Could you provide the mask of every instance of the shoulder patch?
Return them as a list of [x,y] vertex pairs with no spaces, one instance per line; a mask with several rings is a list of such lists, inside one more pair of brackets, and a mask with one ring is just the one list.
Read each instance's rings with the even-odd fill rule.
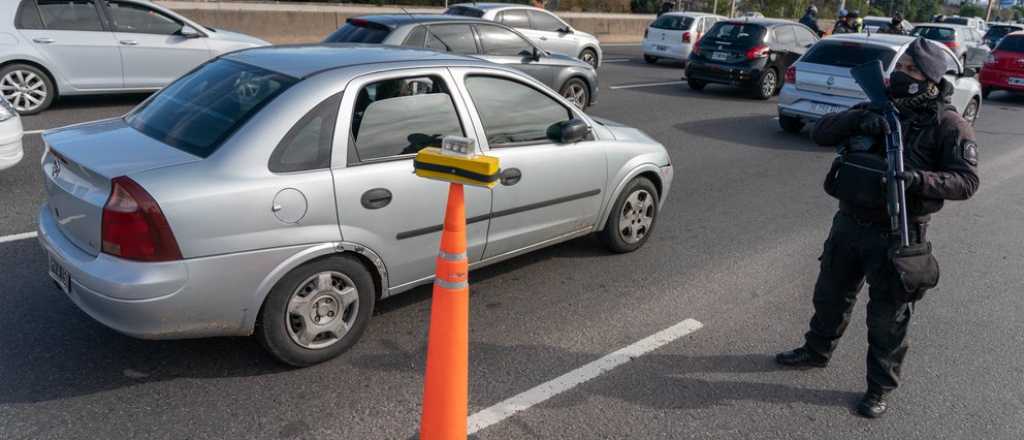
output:
[[964,140],[961,145],[960,151],[961,155],[961,159],[972,166],[976,167],[978,164],[978,158],[977,145],[974,141],[970,140]]

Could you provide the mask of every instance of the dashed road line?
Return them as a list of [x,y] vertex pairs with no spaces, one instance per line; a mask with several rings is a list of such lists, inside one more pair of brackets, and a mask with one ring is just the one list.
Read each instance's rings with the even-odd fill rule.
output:
[[28,232],[22,233],[3,236],[0,236],[0,243],[4,243],[22,240],[29,239],[37,237],[37,232],[35,231]]
[[611,86],[610,85],[609,89],[614,90],[646,87],[650,87],[672,85],[678,85],[683,84],[687,81],[683,80],[677,81],[660,82],[652,83],[630,84]]
[[617,58],[615,59],[606,59],[601,62],[604,63],[618,63],[629,62],[633,60],[629,58]]
[[581,367],[474,414],[468,418],[468,434],[472,434],[502,421],[514,415],[584,383],[697,330],[704,325],[693,319],[687,319]]

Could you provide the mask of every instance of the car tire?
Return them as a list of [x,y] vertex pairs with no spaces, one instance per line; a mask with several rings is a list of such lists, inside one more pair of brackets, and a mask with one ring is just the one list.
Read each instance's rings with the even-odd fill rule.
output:
[[644,54],[643,57],[644,61],[649,64],[654,64],[658,62],[658,57],[653,56]]
[[804,129],[805,123],[799,118],[780,114],[778,119],[780,127],[787,133],[798,134]]
[[[277,283],[266,298],[258,316],[255,336],[259,343],[276,359],[291,366],[304,367],[323,362],[338,356],[355,344],[365,330],[372,315],[376,295],[372,276],[368,269],[354,257],[343,255],[332,255],[305,264],[291,271]],[[308,330],[311,323],[316,325]]]
[[590,94],[588,85],[584,81],[579,78],[571,78],[562,85],[559,93],[568,101],[581,110],[585,110],[590,104]]
[[771,99],[779,89],[778,72],[773,68],[768,68],[762,72],[761,76],[756,85],[756,88],[753,90],[755,98],[763,100]]
[[963,118],[973,126],[974,126],[980,109],[980,104],[979,99],[975,97],[970,100],[963,113]]
[[656,224],[659,205],[659,197],[656,187],[648,178],[638,177],[629,182],[625,187],[614,204],[607,220],[605,227],[599,234],[601,240],[612,252],[623,253],[633,252],[643,246],[653,232]]
[[988,99],[993,90],[991,87],[982,87],[982,96],[984,99]]
[[687,79],[687,83],[690,89],[696,91],[700,91],[704,90],[707,85],[708,84],[704,81],[696,79]]
[[[20,115],[30,115],[37,114],[48,108],[54,100],[56,94],[56,90],[53,79],[47,73],[35,66],[27,64],[15,63],[3,67],[0,71],[0,88],[7,89],[0,93],[5,98],[17,109]],[[25,91],[9,89],[11,87],[29,89]]]
[[578,58],[583,61],[589,64],[596,69],[599,63],[598,57],[596,53],[593,49],[583,49],[580,54]]

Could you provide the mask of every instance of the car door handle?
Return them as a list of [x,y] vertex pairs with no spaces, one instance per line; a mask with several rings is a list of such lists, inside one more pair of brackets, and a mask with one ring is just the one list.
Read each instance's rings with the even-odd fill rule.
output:
[[132,40],[122,40],[121,39],[120,44],[130,46],[135,46],[139,44],[138,41]]
[[43,44],[51,44],[55,42],[55,40],[51,38],[41,37],[39,38],[35,38],[32,40],[36,43]]
[[361,198],[361,203],[364,208],[373,210],[382,208],[390,204],[393,196],[389,190],[382,188],[377,188],[366,191]]
[[509,168],[502,171],[500,175],[500,181],[502,185],[507,186],[511,186],[516,184],[522,179],[522,174],[520,170],[516,168]]

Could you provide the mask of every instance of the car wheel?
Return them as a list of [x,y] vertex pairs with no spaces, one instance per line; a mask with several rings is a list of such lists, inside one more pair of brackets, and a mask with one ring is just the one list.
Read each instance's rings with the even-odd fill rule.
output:
[[599,236],[611,251],[619,253],[631,252],[640,248],[647,241],[654,229],[658,212],[659,203],[657,189],[649,179],[639,176],[628,183],[614,204],[604,229]]
[[643,57],[644,61],[649,64],[653,64],[657,63],[658,59],[657,57],[644,54]]
[[279,281],[271,291],[259,313],[255,335],[260,344],[275,358],[286,364],[299,367],[309,366],[334,358],[349,349],[362,335],[372,314],[375,299],[374,284],[371,274],[362,263],[352,257],[343,255],[335,255],[313,261],[295,269]]
[[704,81],[696,79],[687,79],[687,83],[690,89],[697,91],[703,90],[708,84]]
[[988,99],[990,94],[994,90],[990,87],[982,87],[982,96],[984,99]]
[[584,49],[580,54],[578,58],[583,61],[589,64],[596,69],[598,66],[598,59],[597,55],[595,51],[591,49]]
[[578,108],[583,110],[590,105],[589,88],[580,78],[572,78],[565,82],[560,91],[561,95]]
[[0,94],[22,115],[29,115],[36,114],[46,109],[52,104],[56,90],[53,81],[48,74],[34,66],[26,64],[12,64],[0,69]]
[[763,72],[755,90],[754,91],[754,96],[759,99],[766,100],[774,96],[779,84],[778,75],[774,68],[768,68]]
[[978,98],[973,98],[966,107],[963,113],[963,118],[973,126],[975,123],[979,113],[980,105]]
[[799,118],[779,114],[779,124],[782,129],[786,132],[790,133],[797,134],[801,132],[805,125],[803,121]]

